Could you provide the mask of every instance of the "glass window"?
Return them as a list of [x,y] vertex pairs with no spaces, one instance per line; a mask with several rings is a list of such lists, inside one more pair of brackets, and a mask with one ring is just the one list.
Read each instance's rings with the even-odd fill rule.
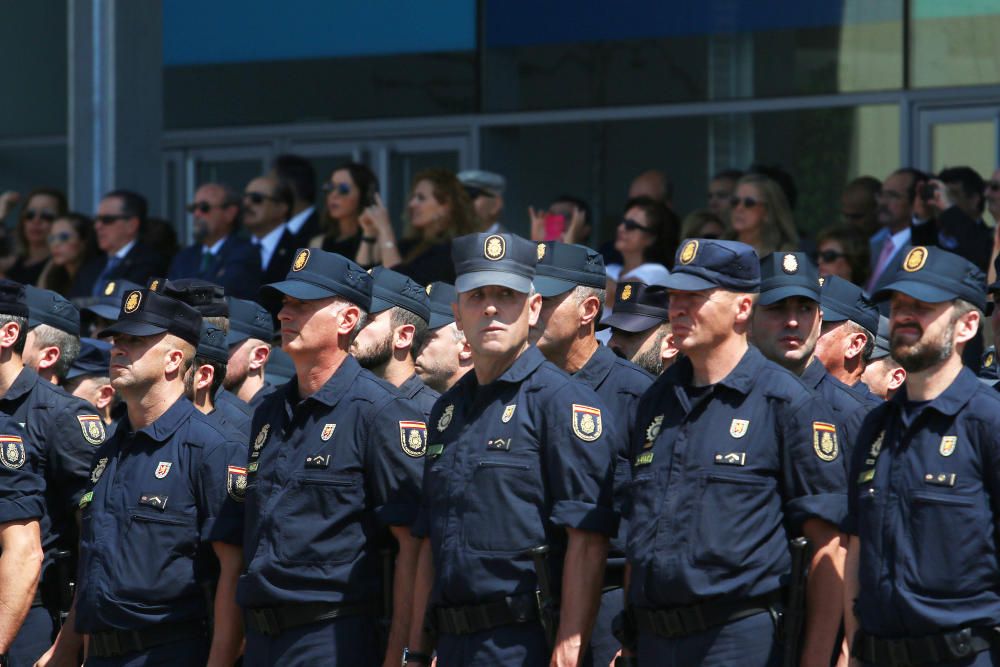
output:
[[920,87],[988,84],[1000,81],[1000,52],[996,44],[996,36],[1000,30],[1000,5],[988,0],[912,0],[911,40],[911,77],[913,86]]

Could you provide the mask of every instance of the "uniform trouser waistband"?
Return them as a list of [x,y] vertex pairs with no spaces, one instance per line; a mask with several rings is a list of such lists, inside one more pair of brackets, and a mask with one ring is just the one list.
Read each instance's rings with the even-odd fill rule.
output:
[[533,621],[539,619],[538,601],[534,592],[510,596],[501,599],[474,605],[447,607],[435,607],[432,612],[432,620],[436,634],[447,634],[460,635],[471,634],[502,626]]
[[101,658],[115,657],[145,650],[181,640],[207,636],[207,626],[204,620],[194,620],[174,623],[166,623],[131,631],[115,630],[97,632],[89,634],[88,655]]
[[678,638],[702,632],[710,628],[757,614],[770,611],[771,606],[780,603],[783,597],[781,590],[772,593],[743,600],[712,600],[690,606],[664,609],[654,609],[635,607],[631,609],[638,630],[667,638]]
[[852,648],[852,656],[881,667],[904,667],[925,665],[962,660],[978,653],[1000,645],[1000,627],[983,627],[981,628],[966,628],[922,637],[889,639],[869,635],[860,630],[856,634]]
[[316,622],[349,616],[374,615],[378,613],[377,605],[369,602],[347,603],[312,602],[264,608],[248,608],[245,613],[247,625],[258,634],[275,637],[290,629]]

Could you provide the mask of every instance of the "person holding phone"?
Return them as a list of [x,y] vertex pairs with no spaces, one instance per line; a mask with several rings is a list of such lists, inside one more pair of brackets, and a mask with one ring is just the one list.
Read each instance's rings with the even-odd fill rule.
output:
[[347,257],[356,257],[362,238],[362,230],[359,219],[366,208],[375,205],[379,184],[376,176],[367,165],[354,162],[348,162],[338,167],[332,172],[328,181],[321,186],[325,196],[325,208],[322,215],[321,226],[324,230],[322,234],[314,236],[310,241],[309,246],[340,254]]

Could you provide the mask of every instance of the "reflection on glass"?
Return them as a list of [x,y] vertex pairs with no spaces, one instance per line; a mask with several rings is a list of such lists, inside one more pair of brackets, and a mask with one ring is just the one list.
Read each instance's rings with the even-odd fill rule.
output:
[[969,166],[985,177],[989,176],[995,168],[997,139],[996,123],[992,120],[964,122],[947,122],[937,123],[932,126],[931,133],[932,163],[935,174],[947,167],[962,166]]
[[997,48],[996,37],[1000,30],[1000,5],[996,2],[984,0],[912,0],[911,41],[911,71],[912,85],[919,87],[986,84],[1000,81],[1000,52]]

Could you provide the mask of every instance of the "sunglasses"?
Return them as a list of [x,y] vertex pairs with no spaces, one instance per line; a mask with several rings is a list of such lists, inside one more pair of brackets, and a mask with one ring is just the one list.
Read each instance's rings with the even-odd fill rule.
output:
[[826,263],[831,263],[836,261],[841,258],[846,258],[846,254],[837,252],[837,251],[828,249],[820,252],[817,255],[818,261]]
[[41,219],[52,223],[56,218],[56,215],[50,211],[43,210],[27,209],[24,214],[24,220],[30,220]]
[[244,201],[248,201],[253,204],[258,205],[267,200],[277,201],[277,198],[273,196],[258,192],[245,192],[243,196]]
[[762,203],[751,197],[747,197],[741,198],[736,196],[732,196],[729,201],[732,208],[737,208],[742,204],[743,207],[748,209],[753,208]]
[[649,233],[653,232],[652,228],[643,225],[632,219],[626,218],[619,223],[624,227],[626,231],[634,231],[638,230],[643,231]]
[[107,215],[98,215],[94,217],[94,223],[98,225],[109,225],[121,220],[125,220],[132,216],[121,214],[113,215],[109,214]]
[[66,243],[72,240],[74,236],[71,232],[61,232],[59,233],[55,233],[47,236],[47,241],[50,245]]
[[187,204],[186,208],[189,213],[199,212],[206,215],[212,208],[224,208],[225,204],[212,204],[208,202],[200,201],[202,202],[195,202]]
[[322,189],[323,193],[328,193],[335,192],[342,196],[346,196],[350,194],[351,190],[350,184],[346,183],[336,183],[328,182],[323,184]]

